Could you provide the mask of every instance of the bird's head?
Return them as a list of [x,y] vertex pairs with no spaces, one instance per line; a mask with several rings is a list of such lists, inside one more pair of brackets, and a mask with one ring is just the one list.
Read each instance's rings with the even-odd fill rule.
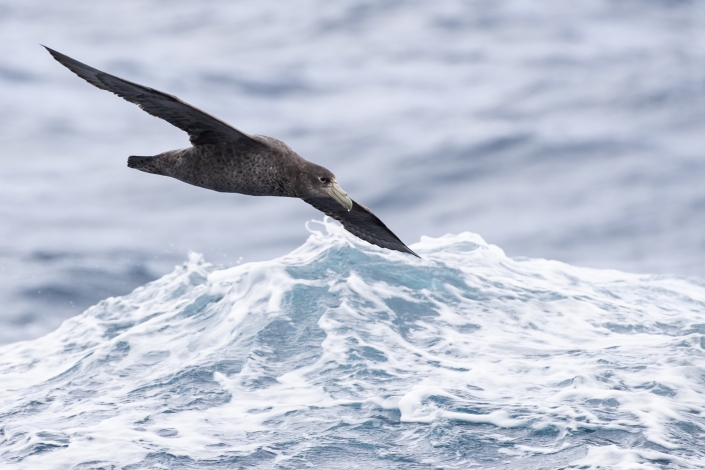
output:
[[305,197],[328,197],[334,200],[349,211],[353,208],[353,203],[344,190],[339,186],[333,173],[324,167],[308,162],[302,175]]

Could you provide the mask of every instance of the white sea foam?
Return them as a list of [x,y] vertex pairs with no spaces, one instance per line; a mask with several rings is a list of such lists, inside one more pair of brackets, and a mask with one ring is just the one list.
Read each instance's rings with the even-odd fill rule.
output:
[[691,468],[705,465],[699,440],[703,433],[703,347],[705,343],[705,287],[695,280],[579,268],[547,260],[513,260],[472,233],[424,239],[413,247],[421,259],[364,245],[333,224],[325,223],[302,247],[279,259],[218,270],[196,254],[174,272],[123,297],[107,299],[39,340],[6,346],[0,352],[2,420],[0,454],[6,466],[18,468],[172,468],[251,466],[293,468],[309,465],[348,468],[351,461],[367,462],[365,468],[401,465],[415,466],[524,468],[530,458],[538,464],[587,468]]
[[501,250],[471,233],[424,239],[412,246],[422,259],[365,245],[332,223],[315,223],[307,243],[284,257],[219,270],[195,254],[174,272],[123,297],[106,299],[39,340],[5,346],[0,351],[0,456],[6,468],[231,468],[250,465],[263,468],[350,468],[353,463],[365,468],[528,468],[691,468],[705,466],[701,442],[704,431],[705,286],[695,279],[628,274],[616,271],[580,268],[553,261],[507,258]]

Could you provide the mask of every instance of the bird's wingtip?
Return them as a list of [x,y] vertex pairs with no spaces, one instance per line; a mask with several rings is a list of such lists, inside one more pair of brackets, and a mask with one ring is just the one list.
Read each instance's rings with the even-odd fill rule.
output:
[[45,45],[41,44],[39,45],[43,47],[50,53],[50,54],[52,57],[58,60],[58,57],[62,55],[58,52]]
[[49,47],[42,44],[39,44],[43,47],[48,51],[53,58],[63,64],[64,64],[66,60],[73,61],[71,58]]

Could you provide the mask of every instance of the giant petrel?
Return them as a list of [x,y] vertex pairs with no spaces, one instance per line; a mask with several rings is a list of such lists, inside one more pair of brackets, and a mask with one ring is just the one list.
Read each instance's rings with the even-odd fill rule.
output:
[[307,161],[278,139],[260,135],[248,135],[219,119],[184,102],[172,95],[116,77],[93,68],[51,49],[46,48],[55,59],[77,75],[98,88],[109,91],[138,106],[149,114],[162,119],[188,133],[192,147],[169,151],[153,156],[129,156],[128,167],[150,173],[172,177],[193,185],[221,192],[228,192],[259,196],[298,197],[341,223],[344,228],[361,239],[378,246],[418,256],[410,249],[378,218],[365,206],[352,200],[339,186],[333,173],[326,168]]

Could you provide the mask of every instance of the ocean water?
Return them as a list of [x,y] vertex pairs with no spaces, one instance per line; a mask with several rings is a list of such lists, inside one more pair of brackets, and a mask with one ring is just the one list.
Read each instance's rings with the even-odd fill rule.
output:
[[0,347],[0,459],[6,469],[231,469],[235,468],[574,469],[688,469],[705,467],[705,284],[698,279],[576,267],[556,261],[507,257],[500,248],[471,233],[424,238],[412,246],[422,259],[365,245],[331,222],[311,222],[309,240],[289,254],[270,260],[219,268],[195,252],[172,272],[123,296],[105,299],[42,338]]
[[348,194],[369,207],[407,243],[451,233],[474,232],[514,256],[555,259],[577,266],[705,277],[705,2],[666,0],[433,0],[246,1],[126,0],[0,0],[0,344],[39,337],[108,296],[122,295],[169,272],[193,250],[217,265],[269,260],[288,254],[307,239],[304,222],[321,215],[300,201],[218,194],[126,168],[128,155],[149,155],[189,145],[184,133],[78,78],[50,58],[40,43],[119,76],[172,93],[246,131],[282,138],[305,158],[330,168]]

